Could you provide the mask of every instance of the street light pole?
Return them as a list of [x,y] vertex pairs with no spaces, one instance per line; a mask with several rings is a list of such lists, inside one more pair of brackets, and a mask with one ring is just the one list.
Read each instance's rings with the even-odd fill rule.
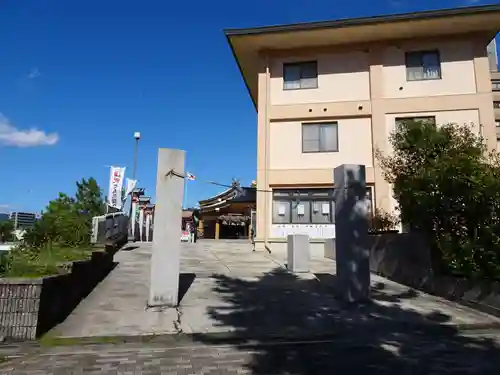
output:
[[[133,209],[134,203],[134,194],[135,193],[131,192],[130,208],[129,213],[129,240],[135,241],[135,213]],[[141,136],[140,132],[134,132],[135,145],[134,154],[133,166],[132,175],[132,179],[134,180],[136,179],[138,154],[139,142]]]
[[139,141],[141,136],[139,132],[135,132],[134,134],[135,142],[134,159],[133,164],[133,168],[132,179],[136,180],[137,164],[138,153]]

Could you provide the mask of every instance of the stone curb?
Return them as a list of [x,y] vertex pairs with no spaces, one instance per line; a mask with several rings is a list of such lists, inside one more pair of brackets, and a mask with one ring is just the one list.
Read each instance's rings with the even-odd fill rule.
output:
[[[355,338],[367,334],[371,336],[379,334],[385,334],[389,335],[398,333],[412,335],[430,334],[438,336],[456,336],[462,334],[471,334],[494,330],[500,334],[500,323],[489,323],[442,325],[432,323],[390,322],[372,322],[368,324],[360,323],[353,327],[345,326],[329,332],[323,333],[297,332],[271,334],[271,333],[226,332],[196,333],[161,334],[153,335],[131,336],[54,337],[49,345],[54,347],[63,346],[112,345],[140,343],[145,344],[160,344],[170,346],[217,345],[252,346],[267,344],[290,342],[302,342],[329,341],[337,339],[343,340],[347,337]],[[41,342],[40,347],[47,346]]]

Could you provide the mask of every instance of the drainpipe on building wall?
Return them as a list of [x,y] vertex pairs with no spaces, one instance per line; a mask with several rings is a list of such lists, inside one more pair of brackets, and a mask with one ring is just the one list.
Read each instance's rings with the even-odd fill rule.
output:
[[[265,112],[264,116],[265,120],[265,190],[267,195],[270,190],[268,181],[269,159],[269,146],[268,148],[269,140],[269,121],[268,112],[270,93],[270,81],[269,62],[269,58],[266,52],[265,58],[266,80],[266,91]],[[268,240],[269,240],[269,223],[266,219],[266,224],[264,229],[264,246],[267,251],[271,254],[271,251]],[[265,213],[267,219],[269,216],[269,200],[266,195],[265,202]]]

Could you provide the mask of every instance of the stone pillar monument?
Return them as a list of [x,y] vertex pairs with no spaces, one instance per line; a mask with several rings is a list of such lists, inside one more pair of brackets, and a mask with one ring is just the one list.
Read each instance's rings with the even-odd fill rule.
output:
[[295,273],[305,273],[309,272],[310,253],[309,242],[309,236],[304,234],[295,234],[287,236],[287,268],[291,271]]
[[167,149],[159,149],[158,159],[155,215],[153,224],[154,232],[152,250],[148,306],[153,307],[163,306],[170,307],[177,306],[178,302],[179,279],[180,273],[180,238],[182,214],[182,206],[184,191],[184,179],[171,173],[172,169],[176,174],[184,175],[185,161],[185,152],[181,150]]
[[334,168],[335,202],[335,218],[336,234],[335,243],[338,290],[344,300],[348,302],[361,302],[369,299],[370,291],[370,276],[369,257],[370,253],[367,240],[368,230],[368,207],[366,203],[366,177],[364,165],[344,165]]

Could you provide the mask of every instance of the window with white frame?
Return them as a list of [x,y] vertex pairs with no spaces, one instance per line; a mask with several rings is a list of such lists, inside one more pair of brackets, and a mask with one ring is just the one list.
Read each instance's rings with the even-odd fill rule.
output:
[[[326,189],[321,189],[273,189],[273,213],[272,220],[273,224],[331,224],[335,223],[335,213],[334,188]],[[367,186],[367,200],[369,200],[369,210],[373,212],[372,192],[372,188]]]
[[430,51],[416,51],[406,52],[406,71],[407,81],[411,81],[434,80],[442,78],[441,71],[441,64],[439,51],[435,50]]
[[338,122],[331,122],[329,123],[306,123],[302,124],[302,152],[305,153],[330,152],[339,152],[338,135]]
[[500,101],[494,101],[493,104],[494,108],[496,109],[500,109]]
[[495,91],[500,91],[500,80],[493,80],[492,83],[492,90]]
[[306,89],[318,88],[318,78],[317,61],[310,61],[308,62],[284,63],[283,66],[283,79],[284,83],[283,90]]

